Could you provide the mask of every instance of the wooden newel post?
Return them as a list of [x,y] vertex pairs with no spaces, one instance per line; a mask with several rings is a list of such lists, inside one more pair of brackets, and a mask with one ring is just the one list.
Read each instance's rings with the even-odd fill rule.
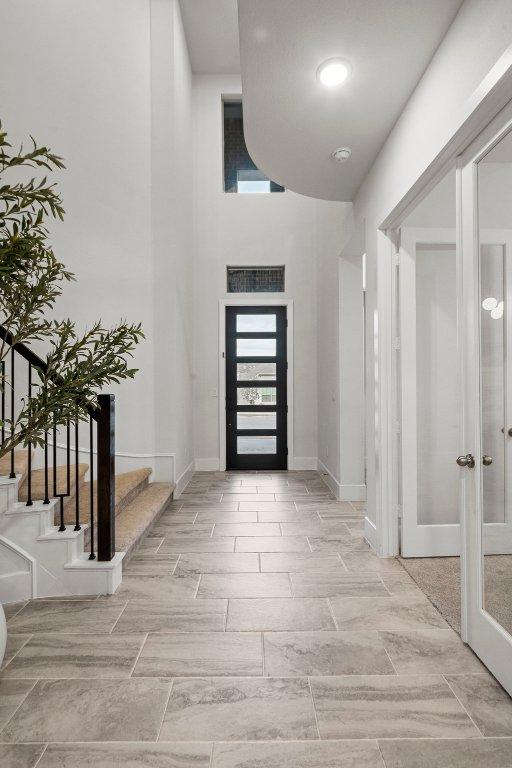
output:
[[99,561],[111,561],[115,554],[115,395],[98,395],[99,407],[97,425],[97,552]]

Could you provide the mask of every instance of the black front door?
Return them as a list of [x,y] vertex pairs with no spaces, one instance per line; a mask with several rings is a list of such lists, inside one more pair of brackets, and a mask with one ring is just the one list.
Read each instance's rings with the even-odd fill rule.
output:
[[287,469],[287,396],[286,307],[280,306],[226,307],[226,469],[243,469],[266,470]]

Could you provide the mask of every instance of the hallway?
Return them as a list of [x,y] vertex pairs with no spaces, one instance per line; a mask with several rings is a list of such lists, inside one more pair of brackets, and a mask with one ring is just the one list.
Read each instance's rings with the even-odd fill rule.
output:
[[0,681],[0,762],[3,768],[69,768],[148,765],[187,768],[385,768],[465,768],[485,765],[501,768],[512,765],[512,702],[426,599],[396,560],[378,560],[362,539],[363,506],[334,500],[316,472],[220,473],[197,473],[180,499],[172,502],[126,567],[122,585],[114,597],[38,600],[8,609],[9,647]]

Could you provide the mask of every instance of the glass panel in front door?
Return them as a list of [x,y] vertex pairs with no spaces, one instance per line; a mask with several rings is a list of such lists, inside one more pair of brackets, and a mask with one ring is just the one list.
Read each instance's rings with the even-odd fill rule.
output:
[[511,311],[512,269],[512,135],[508,133],[478,164],[479,275],[480,307],[480,345],[482,472],[482,554],[483,561],[482,608],[512,635],[512,470],[512,318]]

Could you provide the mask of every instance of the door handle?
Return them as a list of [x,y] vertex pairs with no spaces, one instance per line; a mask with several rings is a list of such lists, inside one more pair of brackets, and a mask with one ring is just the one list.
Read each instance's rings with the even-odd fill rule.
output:
[[[507,430],[507,435],[510,437],[512,437],[512,427]],[[501,430],[504,435],[505,433],[505,428],[502,428]]]
[[466,467],[471,469],[475,467],[475,462],[474,458],[472,454],[467,454],[466,456],[462,455],[457,458],[456,462],[459,467]]
[[485,466],[489,466],[493,463],[493,459],[492,457],[488,455],[484,455],[482,458],[483,465]]

